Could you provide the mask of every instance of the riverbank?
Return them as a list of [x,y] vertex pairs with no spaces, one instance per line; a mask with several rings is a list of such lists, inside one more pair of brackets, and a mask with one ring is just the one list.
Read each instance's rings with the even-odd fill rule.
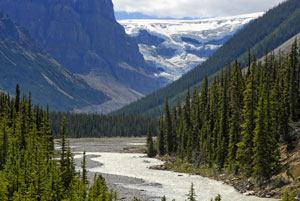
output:
[[202,177],[195,174],[174,173],[173,171],[161,171],[148,169],[152,165],[163,165],[162,161],[145,157],[144,153],[146,149],[145,142],[146,138],[103,138],[101,139],[70,139],[71,150],[75,155],[76,168],[80,171],[83,150],[87,152],[87,168],[89,172],[89,178],[91,182],[95,174],[101,174],[106,180],[109,189],[117,192],[119,196],[120,200],[130,201],[135,197],[139,197],[143,201],[147,201],[160,200],[163,195],[167,195],[169,199],[174,198],[179,201],[186,199],[186,195],[190,187],[191,183],[194,183],[196,192],[199,193],[198,200],[208,200],[218,194],[222,195],[224,201],[245,201],[270,200],[268,199],[261,199],[250,196],[244,196],[238,193],[234,188],[217,181]]
[[287,154],[286,146],[282,146],[280,149],[280,172],[272,177],[268,182],[258,184],[254,178],[249,178],[238,176],[231,174],[226,174],[226,172],[221,172],[216,169],[206,167],[208,166],[203,166],[199,168],[195,168],[193,164],[190,164],[183,160],[173,157],[167,156],[158,158],[166,163],[163,165],[151,167],[152,169],[174,171],[180,173],[187,173],[193,175],[199,175],[205,177],[211,178],[215,180],[224,182],[224,183],[232,186],[241,193],[247,195],[253,195],[258,197],[267,198],[273,198],[278,199],[282,198],[284,191],[287,189],[295,194],[298,200],[300,200],[300,124],[294,133],[292,134],[295,140],[293,145],[294,149]]
[[[68,139],[70,143],[72,153],[74,153],[74,159],[76,170],[81,171],[82,154],[85,150],[88,153],[104,152],[125,153],[144,153],[146,149],[145,142],[146,138],[83,138],[79,139]],[[126,187],[125,185],[137,185],[145,183],[145,181],[141,179],[136,178],[110,174],[101,173],[101,174],[105,179],[109,190],[114,191],[118,194],[118,200],[127,201],[132,201],[134,197],[139,197],[143,201],[150,201],[154,198],[145,194],[143,191]],[[86,159],[87,170],[103,166],[103,164],[91,159],[102,156],[95,154],[87,154]],[[92,183],[95,175],[100,173],[90,172],[89,170],[88,175],[89,182]]]

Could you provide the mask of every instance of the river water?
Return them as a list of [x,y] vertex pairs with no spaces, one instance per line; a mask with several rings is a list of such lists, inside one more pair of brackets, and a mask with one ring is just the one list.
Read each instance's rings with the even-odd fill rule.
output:
[[[144,180],[144,183],[140,184],[118,184],[127,188],[136,189],[146,194],[150,197],[162,197],[164,194],[168,200],[176,199],[176,201],[185,201],[189,190],[192,182],[193,183],[197,197],[196,196],[197,201],[207,201],[219,194],[222,196],[222,201],[273,201],[276,199],[259,198],[251,196],[246,196],[238,192],[232,187],[221,182],[199,176],[180,173],[176,173],[171,171],[153,170],[148,168],[151,166],[164,164],[159,160],[145,157],[145,154],[121,153],[97,152],[87,152],[87,155],[92,155],[91,160],[99,163],[99,168],[98,166],[88,169],[91,172],[109,174],[131,177]],[[83,155],[75,155],[75,159],[80,157]],[[155,201],[160,199],[153,198]]]

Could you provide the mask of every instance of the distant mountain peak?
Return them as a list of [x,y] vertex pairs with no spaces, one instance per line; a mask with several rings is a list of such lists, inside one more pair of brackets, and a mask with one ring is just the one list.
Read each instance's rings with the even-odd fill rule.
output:
[[143,55],[145,60],[151,65],[156,66],[158,73],[155,73],[155,76],[165,78],[171,82],[177,79],[204,61],[209,57],[231,37],[237,32],[243,28],[246,24],[264,14],[262,12],[242,15],[225,17],[218,17],[194,20],[178,20],[144,19],[138,19],[118,20],[125,28],[126,32],[137,40],[140,50]]

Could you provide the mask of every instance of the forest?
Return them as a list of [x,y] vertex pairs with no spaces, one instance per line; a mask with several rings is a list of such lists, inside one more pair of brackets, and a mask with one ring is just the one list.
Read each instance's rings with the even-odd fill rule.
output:
[[156,128],[158,124],[157,118],[155,118],[143,115],[113,115],[91,114],[78,114],[72,113],[54,112],[50,112],[49,117],[54,135],[55,138],[60,137],[54,133],[60,133],[59,132],[61,123],[64,117],[66,118],[68,133],[68,137],[73,138],[80,138],[103,137],[140,137],[145,135],[147,129],[148,123],[150,123],[152,132],[156,133]]
[[[209,87],[206,78],[200,96],[196,89],[191,98],[188,93],[185,105],[180,105],[171,112],[166,101],[165,114],[160,118],[157,142],[157,150],[159,155],[169,154],[184,158],[190,162],[221,169],[225,168],[229,171],[234,171],[250,176],[267,179],[278,170],[278,147],[280,143],[286,143],[288,150],[293,148],[292,143],[293,138],[290,134],[289,122],[298,121],[300,113],[299,99],[300,75],[299,54],[295,43],[290,56],[277,61],[267,55],[264,64],[254,61],[248,71],[243,74],[237,61],[232,67],[228,67]],[[84,151],[80,173],[75,170],[74,158],[67,140],[68,132],[66,116],[61,118],[60,129],[55,133],[51,128],[50,111],[37,105],[33,106],[30,93],[21,97],[20,88],[17,84],[15,97],[11,97],[10,94],[0,93],[0,200],[6,201],[27,200],[38,201],[42,200],[107,201],[117,200],[117,194],[109,190],[103,177],[95,175],[92,181],[87,178],[86,155]],[[192,185],[187,197],[187,201],[196,201],[196,194]],[[285,192],[283,201],[293,201],[292,194]],[[148,132],[150,136],[154,127],[151,120],[143,120],[149,124]],[[59,138],[58,144],[59,150],[54,148],[54,136]],[[148,145],[152,143],[152,149],[155,150],[151,135],[148,139]],[[218,196],[211,200],[220,201],[222,196]],[[111,115],[106,117],[114,119]],[[160,200],[165,201],[166,196]]]
[[82,172],[76,172],[74,161],[70,148],[66,139],[66,121],[62,119],[60,134],[59,150],[54,150],[53,132],[50,127],[49,111],[43,109],[37,105],[33,106],[31,102],[31,95],[20,97],[20,90],[17,84],[16,91],[16,95],[13,99],[9,94],[0,93],[0,200],[5,201],[38,201],[42,200],[45,201],[76,200],[80,201],[84,200],[95,201],[97,200],[106,201],[116,200],[116,193],[109,192],[103,177],[95,175],[92,185],[89,185],[85,162],[85,152],[83,155]]
[[195,87],[192,95],[188,91],[184,105],[180,104],[171,111],[166,99],[164,114],[160,117],[156,147],[152,145],[152,138],[148,138],[148,155],[154,155],[155,147],[159,156],[169,155],[174,156],[193,164],[197,167],[206,167],[215,169],[219,171],[256,178],[258,182],[263,182],[269,179],[281,170],[279,146],[285,145],[287,153],[294,148],[295,137],[292,133],[293,128],[290,123],[299,121],[300,115],[300,53],[297,46],[297,41],[295,41],[288,56],[275,59],[273,54],[266,53],[263,61],[258,61],[249,53],[248,68],[243,71],[240,64],[236,60],[232,65],[228,65],[209,85],[207,76],[204,80],[200,94]]

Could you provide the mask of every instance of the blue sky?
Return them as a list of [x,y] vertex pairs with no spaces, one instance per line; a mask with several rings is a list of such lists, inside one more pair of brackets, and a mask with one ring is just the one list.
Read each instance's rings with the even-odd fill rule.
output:
[[277,5],[284,0],[113,0],[115,11],[136,12],[151,16],[160,17],[185,18],[184,17],[194,18],[217,17],[244,14],[267,11],[269,9]]

